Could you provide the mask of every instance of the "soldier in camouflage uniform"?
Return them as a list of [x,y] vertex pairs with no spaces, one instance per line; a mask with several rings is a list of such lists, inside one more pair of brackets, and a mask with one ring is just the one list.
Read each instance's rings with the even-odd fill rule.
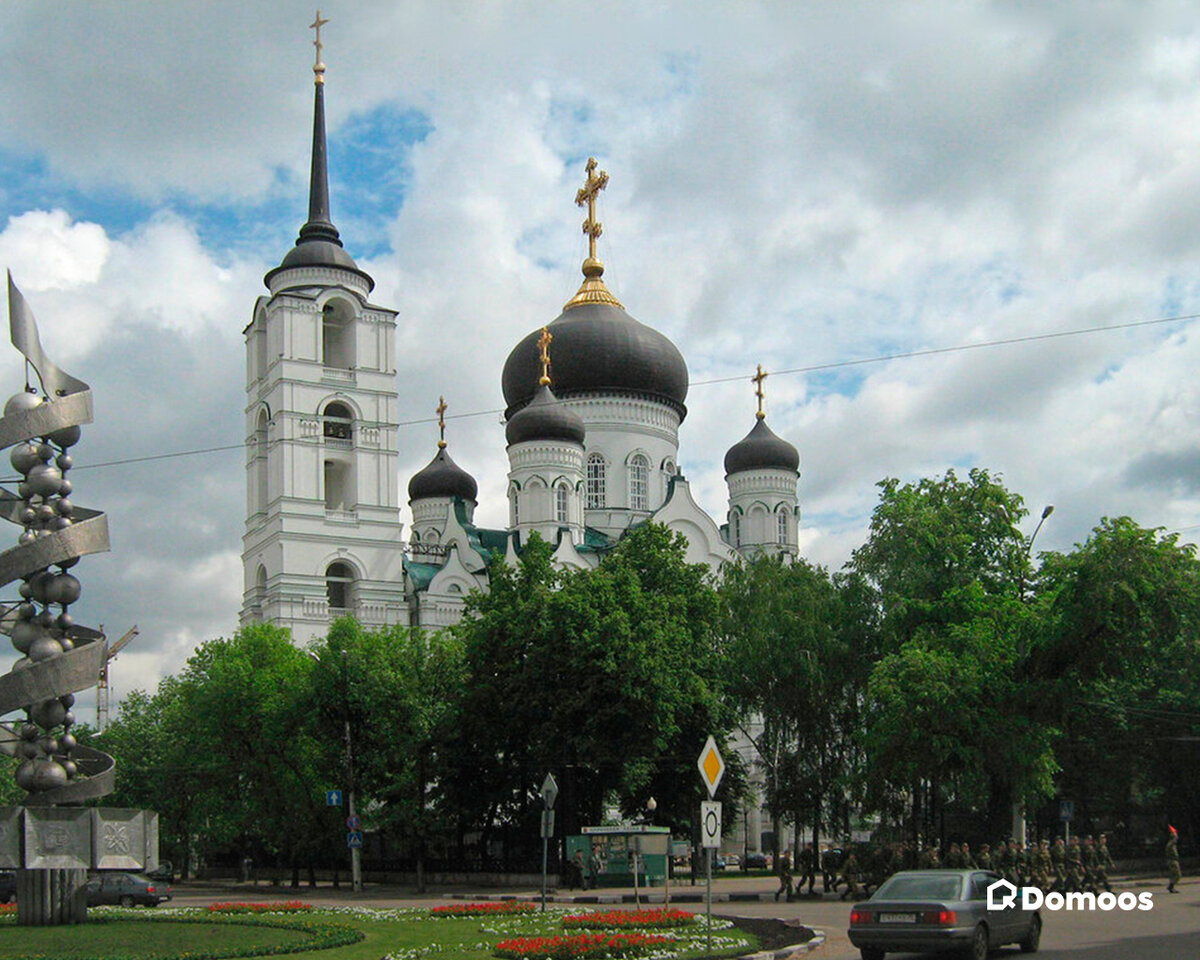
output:
[[1054,878],[1054,889],[1062,892],[1066,892],[1066,850],[1063,838],[1057,837],[1051,851],[1051,859]]
[[1050,853],[1048,839],[1042,839],[1033,855],[1033,883],[1045,893],[1051,892],[1053,883],[1053,866]]
[[969,843],[963,842],[961,846],[962,866],[965,869],[978,869],[979,866],[976,860],[972,855]]
[[848,896],[852,896],[856,899],[862,896],[858,883],[860,875],[858,861],[855,853],[851,850],[847,855],[843,863],[837,885],[845,883],[846,889],[842,894],[840,899],[845,900]]
[[1108,850],[1106,834],[1102,833],[1099,839],[1097,853],[1097,884],[1111,893],[1112,888],[1108,876],[1108,871],[1115,868],[1115,864]]
[[808,892],[809,897],[813,894],[813,888],[815,884],[815,865],[817,858],[817,853],[814,845],[803,845],[798,856],[799,877],[796,887],[796,894],[799,895],[806,881],[809,887]]
[[1009,880],[1010,874],[1009,851],[1007,843],[1001,839],[995,846],[992,857],[992,868],[1004,878]]
[[949,846],[945,860],[945,867],[952,869],[959,869],[963,868],[963,863],[961,854],[961,850],[958,843],[952,842]]
[[1085,839],[1082,850],[1084,874],[1084,888],[1094,892],[1099,892],[1097,880],[1099,869],[1098,851],[1093,837],[1089,834]]
[[1066,888],[1068,892],[1078,892],[1083,890],[1083,863],[1082,852],[1079,844],[1078,837],[1072,837],[1066,851]]
[[1178,834],[1175,827],[1168,825],[1168,838],[1165,851],[1167,862],[1168,880],[1167,893],[1179,893],[1174,887],[1182,877],[1178,849]]
[[984,843],[981,847],[978,855],[976,859],[979,869],[991,871],[995,869],[990,846],[988,843]]

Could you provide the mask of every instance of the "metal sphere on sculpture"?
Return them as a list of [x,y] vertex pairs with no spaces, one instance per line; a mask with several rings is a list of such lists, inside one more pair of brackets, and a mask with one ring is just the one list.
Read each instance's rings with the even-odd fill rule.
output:
[[6,401],[4,409],[4,417],[19,415],[41,405],[43,401],[41,397],[29,391],[24,391],[14,395]]

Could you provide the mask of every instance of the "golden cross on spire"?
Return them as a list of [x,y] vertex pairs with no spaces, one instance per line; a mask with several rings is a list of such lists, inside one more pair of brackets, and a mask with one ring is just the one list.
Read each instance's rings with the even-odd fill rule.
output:
[[542,365],[542,374],[539,381],[540,385],[550,385],[551,381],[549,374],[549,366],[550,362],[549,353],[549,346],[553,339],[553,335],[549,331],[547,327],[543,327],[541,336],[537,342],[540,351],[539,358]]
[[582,266],[585,280],[573,298],[565,305],[564,309],[586,304],[604,303],[620,307],[620,303],[607,289],[602,279],[604,265],[597,257],[597,239],[603,234],[602,225],[596,218],[596,197],[608,184],[608,174],[604,171],[597,172],[597,160],[590,157],[586,166],[587,176],[586,183],[576,194],[576,205],[588,207],[588,215],[582,225],[583,231],[589,238],[589,253]]
[[763,409],[763,404],[765,395],[763,389],[763,383],[769,374],[758,363],[756,375],[749,379],[756,384],[756,395],[758,403],[757,418],[761,419],[765,418],[765,413]]
[[323,82],[323,75],[326,67],[322,61],[321,54],[323,46],[321,40],[321,27],[330,21],[327,18],[323,19],[318,8],[314,23],[310,25],[310,29],[315,29],[315,36],[314,45],[316,49],[315,60],[313,69],[316,76],[315,82],[319,84]]
[[602,224],[596,220],[596,199],[600,191],[606,187],[609,178],[605,171],[596,172],[597,162],[594,158],[589,158],[586,166],[587,178],[584,187],[577,192],[576,201],[577,206],[587,205],[588,215],[582,226],[583,231],[589,238],[589,259],[595,260],[597,251],[596,241],[602,234]]
[[446,448],[445,433],[445,421],[444,416],[445,412],[448,408],[446,404],[443,396],[439,396],[439,404],[435,411],[438,413],[438,422],[440,435],[438,445],[439,449]]

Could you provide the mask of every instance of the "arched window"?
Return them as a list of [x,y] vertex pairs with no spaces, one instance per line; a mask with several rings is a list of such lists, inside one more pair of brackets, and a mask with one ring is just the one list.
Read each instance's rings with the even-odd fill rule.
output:
[[325,574],[327,598],[330,615],[339,616],[353,609],[353,603],[354,571],[349,564],[339,561],[329,565]]
[[350,369],[354,366],[354,318],[348,306],[339,302],[325,304],[322,317],[322,357],[324,366],[329,368]]
[[254,597],[252,605],[254,613],[261,618],[267,591],[267,573],[264,566],[260,564],[257,569],[256,573]]
[[732,545],[736,547],[740,545],[741,537],[741,515],[739,511],[735,510],[731,512],[730,520],[731,524]]
[[256,379],[261,380],[265,379],[268,367],[266,321],[265,316],[259,316],[253,339]]
[[629,461],[629,478],[630,506],[631,510],[645,511],[649,510],[649,463],[645,456],[638,454]]
[[606,507],[606,464],[602,455],[598,453],[593,453],[588,456],[586,467],[586,503],[588,509],[600,509]]
[[777,543],[785,546],[788,542],[788,520],[786,508],[780,508],[777,512]]
[[353,413],[347,405],[338,401],[333,401],[325,407],[324,413],[323,434],[325,438],[337,441],[351,441],[353,434]]
[[356,502],[353,486],[353,467],[348,463],[337,460],[326,460],[324,464],[325,498],[326,511],[349,511],[354,509]]
[[511,508],[511,523],[514,528],[518,526],[520,522],[520,514],[519,505],[520,489],[514,482],[509,489],[509,493]]
[[254,452],[254,495],[255,501],[254,508],[255,512],[266,512],[269,502],[268,443],[269,438],[268,433],[269,425],[266,409],[259,411],[254,438],[255,447]]
[[564,524],[569,523],[569,492],[567,484],[560,482],[555,488],[555,518],[557,523]]

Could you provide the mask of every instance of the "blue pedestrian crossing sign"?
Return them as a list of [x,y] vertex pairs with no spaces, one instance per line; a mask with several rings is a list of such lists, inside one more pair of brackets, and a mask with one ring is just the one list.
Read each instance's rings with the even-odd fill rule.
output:
[[327,790],[325,794],[327,806],[342,806],[342,791],[334,789],[335,790]]
[[347,848],[356,849],[363,847],[363,835],[361,831],[350,831],[347,835]]

